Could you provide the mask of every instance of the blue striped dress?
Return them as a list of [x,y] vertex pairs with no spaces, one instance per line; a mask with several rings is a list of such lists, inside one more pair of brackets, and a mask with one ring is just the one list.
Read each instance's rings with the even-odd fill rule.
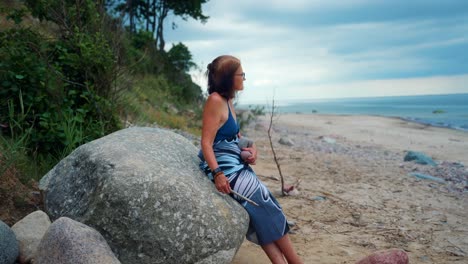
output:
[[[214,141],[213,148],[214,153],[219,166],[222,169],[230,184],[231,189],[240,194],[256,202],[259,206],[252,205],[236,195],[232,194],[230,195],[243,206],[250,216],[249,230],[246,236],[248,240],[260,245],[265,245],[273,242],[281,238],[290,230],[285,216],[280,205],[263,183],[261,183],[257,176],[250,166],[241,159],[240,154],[241,150],[238,144],[239,140],[237,136],[238,130],[238,126],[231,113],[229,107],[229,117],[225,124],[219,129]],[[213,181],[213,176],[207,162],[204,160],[202,151],[200,149],[199,156],[201,160],[200,167],[205,173],[209,179]]]

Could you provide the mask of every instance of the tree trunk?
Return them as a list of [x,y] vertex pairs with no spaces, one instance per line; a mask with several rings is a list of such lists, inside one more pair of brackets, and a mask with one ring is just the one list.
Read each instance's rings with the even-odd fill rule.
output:
[[152,11],[153,18],[151,22],[151,29],[152,35],[154,38],[155,28],[156,30],[157,13],[156,0],[153,0],[151,5],[150,8]]
[[159,12],[157,28],[156,38],[156,42],[157,46],[160,51],[164,50],[165,43],[163,35],[164,19],[167,17],[168,11],[167,5],[165,0],[163,0],[162,2],[161,0],[161,5],[159,8]]
[[149,31],[150,17],[149,13],[150,11],[150,0],[147,0],[146,3],[145,12],[144,16],[146,21],[146,31]]
[[104,15],[106,11],[105,6],[105,0],[98,0],[97,3],[98,12],[102,17],[103,15],[103,13]]
[[127,0],[127,8],[129,15],[130,28],[130,32],[134,32],[134,11],[132,3],[132,0]]

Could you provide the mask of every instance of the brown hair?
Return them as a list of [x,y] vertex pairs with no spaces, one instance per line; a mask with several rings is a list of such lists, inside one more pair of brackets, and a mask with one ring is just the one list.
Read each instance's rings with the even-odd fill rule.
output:
[[229,55],[222,55],[213,60],[207,67],[207,71],[206,74],[208,78],[208,93],[218,92],[221,96],[227,99],[235,98],[235,93],[233,87],[235,73],[241,64],[239,59]]

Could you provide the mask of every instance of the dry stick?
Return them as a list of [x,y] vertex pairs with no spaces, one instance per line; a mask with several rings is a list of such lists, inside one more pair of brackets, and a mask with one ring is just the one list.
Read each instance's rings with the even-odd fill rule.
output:
[[238,196],[248,202],[256,206],[260,206],[257,203],[246,197],[238,193],[233,190],[231,190],[231,194],[232,193]]
[[464,256],[466,253],[465,251],[464,251],[459,247],[447,239],[444,239],[452,245],[453,245],[453,247],[457,248],[457,249],[461,251],[459,252],[462,252]]
[[268,131],[268,135],[271,149],[273,153],[274,160],[276,164],[280,175],[281,183],[281,193],[283,196],[287,194],[285,192],[284,189],[284,180],[281,169],[280,165],[277,158],[276,153],[273,146],[271,134],[271,131],[273,123],[273,118],[275,114],[275,102],[273,97],[272,102],[272,106],[270,116],[270,122]]

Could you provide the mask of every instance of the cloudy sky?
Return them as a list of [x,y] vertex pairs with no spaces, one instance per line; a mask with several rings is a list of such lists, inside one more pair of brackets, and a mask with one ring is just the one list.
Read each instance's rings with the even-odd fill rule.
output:
[[[278,100],[286,100],[355,97],[454,93],[468,93],[468,1],[463,0],[274,0],[212,0],[203,6],[203,12],[211,18],[204,24],[190,19],[186,22],[176,18],[167,19],[170,24],[173,20],[178,26],[176,30],[170,30],[170,25],[166,26],[167,50],[173,43],[182,42],[189,47],[195,62],[205,71],[206,65],[219,55],[230,54],[240,58],[246,75],[245,89],[240,96],[240,103],[263,103],[273,97]],[[206,82],[200,70],[193,70],[192,77],[205,90]]]

